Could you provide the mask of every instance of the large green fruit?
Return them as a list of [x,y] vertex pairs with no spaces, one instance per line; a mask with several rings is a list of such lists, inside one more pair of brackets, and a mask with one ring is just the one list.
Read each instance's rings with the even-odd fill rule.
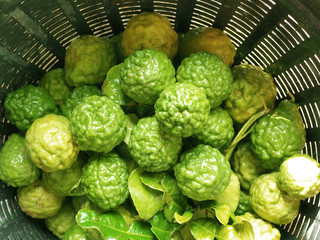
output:
[[124,93],[140,104],[146,104],[153,105],[158,98],[160,93],[165,89],[176,81],[175,76],[175,69],[170,59],[163,53],[159,51],[151,49],[146,49],[144,50],[136,51],[127,58],[125,60],[121,67],[120,72],[121,77],[120,82]]
[[193,84],[188,82],[184,82],[180,83],[176,83],[170,86],[161,93],[159,98],[155,104],[155,116],[160,125],[161,129],[166,132],[176,136],[188,137],[201,131],[204,126],[207,122],[210,111],[210,104],[204,91]]
[[114,46],[109,38],[105,37],[100,37],[92,35],[81,35],[80,37],[72,41],[69,47],[67,48],[65,56],[65,63],[64,67],[65,71],[65,79],[68,85],[73,86],[102,84],[106,76],[108,71],[112,66],[116,64],[116,58],[115,53]]
[[34,164],[44,171],[49,172],[69,168],[76,161],[79,152],[79,148],[75,143],[69,127],[69,120],[61,115],[49,114],[34,121],[30,128],[28,130],[25,136],[25,144],[27,152]]
[[41,219],[51,217],[57,214],[63,203],[64,198],[59,196],[55,195],[46,189],[42,181],[40,179],[30,184],[25,186],[23,186],[18,188],[17,193],[18,203],[22,211],[33,218],[37,218]]
[[48,93],[55,101],[57,105],[60,105],[63,101],[65,97],[69,94],[71,90],[65,81],[65,73],[64,69],[60,68],[58,68],[49,71],[45,73],[43,77],[41,79],[38,85],[44,88]]
[[266,169],[274,169],[278,168],[285,158],[289,157],[302,150],[305,144],[306,138],[306,133],[304,124],[301,116],[299,112],[299,105],[291,102],[288,100],[283,100],[271,113],[259,119],[252,131],[250,136],[252,144],[252,150],[261,160],[262,166]]
[[27,185],[38,179],[40,175],[40,169],[34,165],[30,158],[25,151],[25,138],[15,133],[10,136],[10,139],[6,141],[1,149],[0,156],[0,179],[10,185],[14,187],[18,187],[22,186]]
[[83,185],[86,194],[89,199],[94,203],[98,205],[101,209],[108,210],[114,208],[122,204],[126,200],[129,195],[128,184],[128,179],[129,175],[127,169],[125,161],[119,157],[119,155],[114,152],[109,153],[104,155],[100,154],[95,154],[90,158],[88,163],[84,166],[83,170],[83,174],[81,182]]
[[111,99],[105,96],[99,96],[95,95],[86,98],[83,102],[76,106],[71,115],[70,128],[75,141],[79,146],[81,151],[91,151],[108,153],[125,138],[127,125],[128,121],[124,113],[119,104],[117,104]]
[[188,82],[192,83],[196,86],[204,90],[210,103],[211,108],[218,107],[224,100],[228,98],[231,92],[232,88],[233,79],[231,71],[228,65],[221,60],[218,56],[205,52],[198,52],[192,54],[188,57],[183,60],[177,70],[177,75],[176,77],[178,82]]
[[73,89],[70,94],[66,96],[63,102],[60,106],[61,111],[63,116],[64,116],[70,120],[72,111],[73,111],[76,106],[80,103],[87,97],[94,95],[96,95],[100,96],[101,94],[101,90],[96,86],[82,85],[84,86],[80,86]]
[[176,137],[166,133],[160,130],[160,126],[155,117],[147,117],[139,120],[137,124],[133,129],[131,135],[128,146],[131,155],[140,167],[144,167],[148,171],[153,172],[166,171],[176,163],[180,152],[182,147],[182,141],[181,137]]
[[277,92],[275,83],[271,75],[265,72],[259,67],[247,64],[241,64],[232,68],[232,73],[234,81],[232,87],[232,91],[230,95],[224,103],[224,106],[236,123],[244,124],[251,116],[258,112],[262,110],[266,107],[270,109],[273,108],[275,101]]
[[16,90],[12,91],[7,94],[4,102],[5,116],[12,124],[16,125],[19,130],[26,131],[30,127],[34,120],[43,116],[49,113],[57,113],[58,111],[54,99],[48,94],[44,88],[31,85],[27,85]]
[[174,173],[182,193],[188,197],[198,201],[210,200],[214,199],[227,188],[231,180],[231,168],[229,163],[221,153],[216,149],[208,145],[203,145],[201,144],[193,148],[182,153],[180,157],[180,161],[174,167]]

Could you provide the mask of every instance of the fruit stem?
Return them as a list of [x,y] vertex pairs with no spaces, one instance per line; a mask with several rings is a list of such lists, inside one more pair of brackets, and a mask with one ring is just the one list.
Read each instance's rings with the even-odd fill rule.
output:
[[266,108],[265,109],[259,112],[252,116],[251,117],[242,127],[226,151],[225,158],[229,161],[231,157],[234,150],[239,142],[249,134],[252,130],[256,121],[261,117],[265,115],[270,112],[270,109]]

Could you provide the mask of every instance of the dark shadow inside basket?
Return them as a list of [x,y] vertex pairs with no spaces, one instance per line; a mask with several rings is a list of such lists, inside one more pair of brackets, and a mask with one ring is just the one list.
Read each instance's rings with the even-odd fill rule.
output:
[[[278,87],[277,100],[287,97],[288,92],[292,93],[300,106],[300,111],[306,126],[307,134],[307,141],[303,152],[318,160],[320,149],[320,52],[320,2],[309,0],[262,0],[258,1],[248,0],[176,0],[159,1],[147,0],[76,0],[72,1],[64,0],[52,0],[48,1],[36,0],[23,1],[18,0],[0,1],[0,118],[1,146],[7,139],[10,134],[18,130],[4,118],[3,102],[8,92],[29,83],[37,84],[44,73],[53,68],[63,67],[65,50],[73,39],[82,34],[94,34],[100,36],[112,37],[124,30],[129,18],[143,11],[155,11],[167,16],[175,29],[179,32],[185,32],[191,28],[210,26],[221,28],[232,40],[237,49],[235,64],[246,62],[252,64],[260,66],[266,71],[272,74]],[[15,189],[1,183],[0,198],[0,239],[56,239],[44,227],[43,221],[30,218],[21,213],[17,204]],[[282,239],[319,239],[319,212],[320,200],[319,195],[302,202],[299,216],[291,223],[284,226],[278,226],[282,234]]]

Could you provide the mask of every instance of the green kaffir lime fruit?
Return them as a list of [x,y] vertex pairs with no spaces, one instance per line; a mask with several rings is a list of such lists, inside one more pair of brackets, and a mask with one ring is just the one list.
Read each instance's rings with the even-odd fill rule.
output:
[[81,182],[83,185],[86,194],[90,201],[98,205],[101,209],[108,210],[114,208],[122,204],[126,200],[129,195],[128,184],[128,179],[129,175],[127,169],[125,161],[119,157],[119,155],[114,152],[111,152],[105,155],[101,154],[97,154],[89,158],[89,162],[84,166],[83,170],[83,174]]
[[91,151],[108,153],[124,139],[126,135],[127,119],[119,104],[117,104],[111,99],[105,96],[99,96],[95,95],[86,98],[83,102],[76,106],[71,115],[70,124],[70,128],[75,141],[79,146],[81,151]]
[[69,201],[65,201],[62,206],[57,213],[53,216],[45,219],[45,223],[48,229],[56,236],[60,239],[62,239],[67,231],[72,227],[72,226],[77,224],[75,220],[76,212]]
[[115,53],[114,46],[109,38],[105,37],[100,37],[92,35],[81,35],[80,37],[72,41],[69,47],[67,48],[65,56],[65,63],[64,67],[65,71],[65,79],[68,85],[73,86],[88,85],[92,85],[101,84],[104,80],[106,76],[109,69],[116,64],[116,58]]
[[129,148],[130,154],[140,167],[144,167],[146,171],[155,172],[166,171],[176,163],[180,152],[182,147],[182,138],[178,136],[173,136],[167,133],[163,132],[160,128],[159,124],[155,117],[147,117],[139,120],[137,124],[133,129],[131,135],[128,146]]
[[232,88],[233,79],[231,71],[228,65],[222,61],[219,57],[213,54],[206,52],[198,52],[192,54],[188,57],[183,60],[177,70],[177,75],[176,77],[178,82],[188,82],[192,83],[196,86],[203,89],[205,92],[212,108],[217,107],[226,99],[228,98],[231,92]]
[[10,137],[4,144],[1,149],[0,154],[0,179],[10,185],[14,187],[18,187],[30,184],[31,183],[39,178],[41,172],[39,168],[34,165],[30,158],[25,151],[25,141],[24,137],[20,136],[19,134],[13,133]]
[[[64,235],[63,240],[92,240],[87,236],[87,232],[88,230],[81,227],[77,224],[74,225],[68,229],[68,230]],[[94,240],[96,240],[95,238]]]
[[123,32],[120,32],[120,33],[116,35],[111,38],[111,41],[114,45],[115,50],[116,54],[117,60],[118,63],[122,63],[126,57],[124,51],[124,50],[121,44],[122,39],[123,35]]
[[158,98],[160,93],[165,89],[176,81],[175,76],[175,69],[170,59],[163,53],[159,51],[151,49],[146,49],[144,50],[136,51],[127,58],[126,58],[121,67],[120,72],[121,77],[120,82],[124,93],[135,101],[141,104],[146,104],[153,105]]
[[206,144],[223,151],[230,145],[233,138],[235,132],[232,119],[226,110],[225,110],[220,107],[211,109],[210,114],[209,113],[207,124],[205,124],[201,131],[192,136],[198,143]]
[[87,97],[94,95],[96,95],[100,96],[101,94],[101,90],[96,86],[82,85],[84,86],[80,86],[73,89],[70,94],[66,96],[63,102],[60,106],[61,111],[63,116],[64,116],[70,120],[71,114],[74,108],[80,103]]
[[250,135],[253,152],[258,156],[261,161],[262,166],[266,169],[277,169],[286,158],[291,156],[302,150],[305,144],[306,138],[306,133],[304,124],[301,116],[299,112],[299,105],[289,101],[290,100],[283,100],[271,113],[259,119],[257,123],[254,127]]
[[22,211],[33,218],[37,218],[41,219],[46,218],[53,216],[57,214],[63,203],[64,198],[59,196],[55,195],[46,189],[42,181],[39,179],[28,185],[24,186],[18,188],[17,193],[18,203]]
[[48,71],[49,72],[45,73],[44,75],[41,79],[38,85],[44,88],[48,93],[55,101],[57,105],[60,105],[63,101],[65,97],[69,94],[71,90],[65,81],[65,73],[64,69],[60,68],[59,68]]
[[159,98],[155,104],[155,114],[157,121],[159,121],[161,129],[166,132],[176,136],[188,137],[201,131],[204,126],[207,122],[210,111],[210,104],[204,91],[191,83],[185,82],[181,83],[176,83],[170,86],[161,93]]
[[57,113],[58,111],[54,99],[48,94],[44,88],[31,85],[26,85],[16,90],[12,91],[7,94],[4,102],[5,116],[12,124],[16,125],[19,130],[26,131],[30,127],[34,120],[43,116],[49,113]]
[[251,186],[249,195],[252,208],[256,214],[257,214],[263,219],[275,224],[285,224],[289,223],[295,219],[299,212],[300,204],[300,200],[293,198],[285,192],[279,189],[277,182],[278,172],[271,172],[273,173],[264,174],[254,180]]
[[80,180],[82,175],[82,168],[84,164],[84,160],[79,153],[78,158],[75,162],[74,162],[72,166],[66,169],[54,171],[52,172],[43,172],[42,175],[42,179],[47,189],[53,193],[59,196],[70,196],[72,195],[71,190],[79,185]]
[[261,165],[261,161],[258,157],[258,156],[253,153],[251,149],[251,143],[250,141],[246,141],[244,142],[240,142],[236,148],[234,153],[233,155],[233,159],[232,163],[234,171],[237,175],[238,176],[240,181],[241,187],[247,190],[249,190],[251,185],[253,181],[266,171]]
[[312,197],[316,195],[320,192],[320,164],[316,160],[305,154],[298,154],[290,157],[283,162],[280,166],[278,178],[278,185],[280,189],[286,192],[291,196],[298,199],[303,200]]
[[247,212],[253,212],[252,206],[251,206],[250,202],[249,195],[248,193],[241,190],[240,192],[240,196],[239,203],[235,211],[234,210],[235,215],[242,215],[246,213]]
[[79,147],[75,143],[69,127],[69,120],[61,115],[49,114],[34,121],[30,128],[28,130],[25,136],[25,142],[26,150],[34,164],[44,171],[49,172],[69,168],[77,159],[79,151]]
[[192,199],[199,201],[210,200],[214,199],[227,188],[231,179],[231,168],[229,163],[221,153],[216,149],[208,145],[203,145],[201,144],[193,148],[182,153],[180,157],[180,161],[174,166],[174,173],[178,184],[183,194]]
[[124,94],[121,85],[120,81],[121,77],[120,75],[120,71],[122,64],[122,63],[112,67],[108,72],[106,79],[105,79],[101,88],[102,95],[106,96],[112,99],[117,103],[121,105],[124,105],[129,103],[133,100],[132,99]]
[[243,64],[232,67],[232,73],[234,81],[232,87],[232,91],[230,95],[224,103],[224,106],[236,123],[242,124],[246,122],[251,116],[267,107],[267,108],[272,109],[274,105],[277,93],[276,86],[272,77],[270,74],[265,72],[259,67],[247,64]]

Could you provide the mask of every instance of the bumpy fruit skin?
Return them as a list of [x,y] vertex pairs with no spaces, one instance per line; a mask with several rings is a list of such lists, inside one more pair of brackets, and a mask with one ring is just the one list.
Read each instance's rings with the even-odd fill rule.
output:
[[280,189],[286,192],[291,196],[298,199],[303,200],[312,197],[316,195],[320,192],[320,164],[316,160],[305,154],[297,154],[290,157],[283,162],[280,167],[278,178],[278,185]]
[[229,113],[235,122],[242,124],[246,122],[251,116],[267,107],[267,108],[272,109],[274,105],[277,93],[276,86],[273,79],[271,75],[263,71],[260,67],[247,64],[241,64],[232,68],[232,73],[234,81],[232,85],[232,91],[231,93],[224,103],[224,107]]
[[105,37],[100,37],[92,35],[81,35],[80,37],[72,41],[72,42],[66,51],[65,58],[65,63],[64,67],[65,71],[65,79],[68,85],[76,87],[82,85],[92,85],[101,84],[104,80],[106,76],[109,69],[116,64],[116,58],[115,53],[114,46],[109,38]]
[[124,93],[140,104],[148,104],[153,105],[158,98],[160,93],[169,86],[176,82],[175,75],[175,69],[170,59],[163,53],[159,51],[152,49],[143,49],[145,50],[136,51],[125,60],[121,67],[120,72],[121,77],[120,82]]
[[26,131],[30,127],[34,120],[43,116],[49,113],[57,113],[58,111],[54,99],[48,94],[44,88],[31,85],[26,85],[16,90],[12,91],[7,94],[4,102],[5,116],[12,124],[16,125],[19,130]]
[[69,127],[69,120],[61,115],[49,114],[34,121],[30,128],[28,130],[25,136],[25,147],[34,164],[44,171],[49,172],[69,168],[77,159],[79,151],[79,147],[75,143]]
[[233,122],[230,116],[227,111],[220,107],[211,109],[208,119],[207,124],[206,123],[200,132],[192,136],[199,143],[206,144],[223,151],[230,145],[235,133],[234,127],[233,126]]
[[122,37],[124,32],[122,32],[116,35],[111,38],[111,41],[114,45],[115,50],[116,54],[117,60],[118,63],[122,63],[126,57],[124,51],[124,50],[121,44],[122,40]]
[[158,13],[154,12],[143,12],[131,18],[128,23],[123,34],[121,44],[124,50],[125,56],[127,57],[137,50],[146,49],[154,49],[160,51],[164,53],[172,60],[178,51],[178,34],[173,30],[170,22],[167,17],[163,16]]
[[37,218],[42,219],[54,216],[58,212],[61,207],[63,203],[64,198],[55,195],[46,189],[42,181],[40,179],[26,186],[19,187],[17,191],[18,203],[22,211],[33,218]]
[[236,55],[236,49],[231,40],[221,29],[208,27],[201,27],[203,28],[198,28],[190,30],[186,33],[182,39],[181,44],[179,50],[179,54],[182,59],[188,57],[190,54],[202,51],[208,52],[216,55],[220,58],[227,64],[230,66],[233,64],[235,53]]
[[285,192],[280,190],[277,183],[278,172],[271,172],[273,173],[263,174],[252,183],[249,194],[250,203],[254,212],[262,218],[272,223],[277,224],[285,224],[289,223],[295,219],[299,212],[300,204],[300,200],[293,198]]
[[118,154],[114,152],[109,153],[104,155],[100,155],[96,154],[90,158],[88,163],[84,166],[83,170],[83,174],[81,182],[83,185],[86,194],[89,200],[98,205],[101,209],[108,210],[114,208],[122,204],[126,200],[129,195],[128,184],[128,179],[129,175],[127,169],[126,163]]
[[174,166],[174,173],[179,187],[184,195],[197,201],[212,200],[225,190],[229,184],[231,179],[231,168],[229,163],[221,153],[216,149],[208,145],[199,144],[199,145],[182,153],[180,157],[180,161]]
[[219,57],[213,54],[205,52],[198,52],[192,54],[188,57],[183,60],[178,68],[176,77],[178,82],[191,82],[196,86],[203,89],[205,92],[212,108],[220,106],[223,101],[228,98],[231,92],[232,88],[233,79],[232,75],[231,70],[227,64],[222,61]]
[[278,229],[276,228],[271,224],[255,216],[251,213],[248,212],[243,215],[235,217],[235,221],[234,224],[238,224],[237,223],[245,220],[251,223],[252,228],[253,228],[254,235],[254,239],[261,240],[259,239],[272,240],[280,240],[281,236],[281,235]]
[[45,88],[48,93],[55,101],[57,105],[60,105],[63,101],[65,97],[69,94],[71,90],[65,81],[65,73],[64,69],[60,68],[59,68],[48,71],[49,72],[45,73],[44,75],[41,79],[38,85],[39,86]]
[[77,224],[75,220],[76,213],[71,204],[67,202],[68,203],[64,202],[63,206],[60,209],[54,216],[45,219],[45,223],[48,229],[56,236],[60,239],[62,239],[67,231],[72,227],[72,226]]
[[160,130],[160,126],[155,117],[149,117],[138,120],[139,121],[132,131],[128,146],[129,148],[130,154],[140,167],[144,167],[147,171],[151,172],[155,172],[166,171],[176,163],[178,159],[182,146],[182,138],[170,135]]
[[70,94],[66,96],[63,102],[60,106],[60,110],[61,110],[63,116],[64,116],[70,120],[71,114],[74,108],[80,103],[87,97],[94,95],[96,95],[100,96],[101,94],[101,90],[96,86],[82,85],[84,86],[80,86],[73,89]]
[[13,133],[10,137],[10,139],[6,141],[1,149],[0,154],[0,179],[13,187],[18,187],[30,184],[31,183],[39,178],[41,172],[39,168],[34,165],[30,158],[25,151],[25,141],[24,137],[20,136],[19,134]]
[[102,85],[101,90],[102,95],[106,96],[112,99],[117,103],[121,105],[124,105],[129,103],[133,100],[132,99],[124,94],[121,85],[120,81],[121,77],[120,75],[120,71],[122,64],[122,63],[112,67],[108,72],[107,76]]
[[240,198],[239,203],[234,213],[236,214],[234,215],[242,215],[246,213],[247,212],[253,212],[253,210],[251,206],[249,196],[246,192],[242,191],[240,191]]
[[72,113],[70,123],[70,128],[75,141],[79,146],[81,151],[91,151],[108,153],[124,139],[126,134],[126,129],[128,122],[124,112],[118,104],[117,104],[111,99],[105,96],[99,96],[95,95],[86,98],[83,102],[76,106]]
[[161,129],[166,132],[176,136],[188,137],[201,131],[204,126],[207,122],[210,111],[210,104],[204,91],[191,83],[186,82],[182,83],[176,83],[170,86],[161,93],[159,98],[154,105],[155,109],[155,116],[160,125]]
[[261,165],[261,160],[253,153],[251,149],[251,145],[250,141],[246,141],[244,142],[240,142],[235,151],[233,157],[233,163],[232,161],[234,171],[237,175],[239,178],[241,185],[241,187],[247,190],[249,190],[251,185],[253,181],[266,171]]
[[299,112],[299,105],[291,102],[288,100],[283,100],[271,113],[259,119],[252,131],[250,137],[252,144],[252,150],[261,160],[262,166],[266,169],[274,169],[278,168],[285,158],[289,157],[302,150],[306,140],[306,133],[304,124],[301,116]]
[[71,196],[70,192],[75,185],[78,184],[81,178],[82,174],[82,167],[84,164],[84,160],[80,157],[78,157],[78,158],[72,166],[66,169],[56,171],[52,172],[43,172],[42,175],[42,179],[47,189],[53,193],[59,196]]
[[63,240],[90,240],[88,236],[87,235],[87,231],[89,231],[85,229],[80,227],[80,226],[76,224],[77,225],[73,225],[65,234],[63,238]]

